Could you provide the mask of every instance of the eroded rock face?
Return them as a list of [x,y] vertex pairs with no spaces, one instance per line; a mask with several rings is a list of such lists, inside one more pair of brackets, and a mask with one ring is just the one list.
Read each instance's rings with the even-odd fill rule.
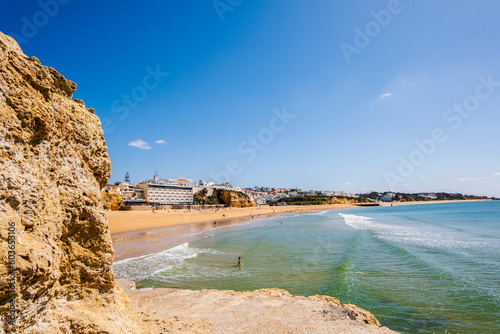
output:
[[385,327],[381,327],[379,322],[371,313],[353,305],[341,305],[336,298],[318,295],[309,297],[295,296],[284,290],[278,289],[264,289],[251,292],[222,291],[212,290],[193,291],[177,289],[166,289],[136,290],[131,281],[121,280],[120,284],[127,290],[134,308],[141,313],[144,324],[149,327],[148,333],[165,333],[169,332],[184,333],[216,334],[221,333],[253,333],[257,334],[280,333],[293,333],[398,334]]
[[[102,211],[100,190],[110,176],[110,163],[99,119],[91,109],[86,109],[83,101],[70,99],[77,86],[50,67],[42,66],[37,58],[25,56],[12,38],[0,33],[0,248],[0,327],[7,331],[25,331],[37,333],[99,332],[134,332],[135,323],[128,310],[128,299],[115,286],[112,268],[113,252],[106,218]],[[9,223],[15,223],[16,281],[14,285],[8,282],[9,272],[7,251]],[[7,309],[11,300],[8,291],[15,286],[18,315],[15,326],[9,325]]]
[[103,207],[109,209],[113,211],[118,211],[119,209],[120,204],[122,200],[122,196],[118,193],[116,192],[112,192],[102,191],[101,194],[101,202],[103,205]]
[[231,207],[252,207],[256,205],[249,197],[249,196],[241,192],[232,191],[228,190],[220,190],[219,194],[219,198],[223,203],[228,205]]

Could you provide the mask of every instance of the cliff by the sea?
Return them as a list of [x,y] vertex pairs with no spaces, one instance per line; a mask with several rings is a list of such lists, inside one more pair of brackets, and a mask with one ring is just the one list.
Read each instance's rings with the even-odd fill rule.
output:
[[0,315],[0,333],[158,333],[173,332],[196,333],[268,333],[272,332],[317,333],[341,332],[346,333],[391,333],[387,328],[382,328],[373,315],[352,305],[342,305],[332,297],[319,296],[307,298],[292,296],[281,290],[269,290],[250,292],[163,290],[140,291],[132,289],[127,294],[116,284],[112,266],[114,256],[107,220],[103,212],[100,190],[109,179],[111,165],[100,122],[93,109],[87,109],[83,101],[71,99],[77,85],[66,79],[54,69],[41,65],[36,57],[27,57],[13,39],[0,32]]
[[219,198],[222,202],[230,207],[251,207],[256,205],[249,197],[249,196],[241,192],[225,190],[220,190],[219,193]]
[[101,200],[104,209],[109,209],[113,211],[115,211],[119,210],[119,207],[122,200],[122,196],[119,193],[115,192],[102,191],[101,194]]
[[[111,165],[100,122],[93,109],[87,109],[83,101],[71,99],[77,84],[66,79],[54,69],[41,65],[36,57],[27,57],[13,39],[0,33],[0,241],[1,245],[0,282],[0,298],[1,328],[7,332],[58,333],[135,332],[138,328],[130,310],[128,297],[116,287],[112,268],[113,252],[107,221],[100,202],[100,190],[109,178]],[[14,269],[9,262],[8,249],[15,255]],[[13,306],[15,310],[15,320],[12,326],[9,309]]]

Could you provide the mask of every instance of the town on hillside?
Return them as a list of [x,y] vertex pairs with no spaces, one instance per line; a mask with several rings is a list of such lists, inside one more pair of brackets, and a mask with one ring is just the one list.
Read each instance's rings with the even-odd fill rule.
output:
[[[117,210],[142,210],[154,208],[160,209],[165,208],[183,208],[195,205],[223,207],[230,206],[291,205],[350,203],[404,202],[415,201],[450,200],[483,199],[488,199],[484,196],[441,193],[421,193],[409,194],[393,192],[371,192],[364,194],[347,193],[343,191],[321,190],[306,190],[257,186],[246,188],[234,186],[229,183],[217,184],[205,180],[195,181],[185,178],[173,178],[161,179],[156,172],[152,179],[148,179],[136,184],[131,184],[128,172],[123,182],[121,181],[106,185],[102,190],[104,209]],[[235,197],[239,203],[233,202]]]

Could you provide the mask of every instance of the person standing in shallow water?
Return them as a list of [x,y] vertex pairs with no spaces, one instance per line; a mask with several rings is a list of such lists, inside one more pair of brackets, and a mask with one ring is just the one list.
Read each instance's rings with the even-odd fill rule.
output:
[[238,260],[238,265],[240,268],[243,264],[241,261],[241,257],[239,257]]

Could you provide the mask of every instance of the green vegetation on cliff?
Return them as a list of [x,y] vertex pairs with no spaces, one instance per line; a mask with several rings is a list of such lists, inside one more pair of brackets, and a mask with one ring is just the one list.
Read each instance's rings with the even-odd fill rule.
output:
[[204,205],[209,205],[224,204],[224,203],[220,201],[215,190],[213,194],[209,196],[207,196],[208,190],[205,188],[204,188],[193,195],[193,200],[195,204]]

